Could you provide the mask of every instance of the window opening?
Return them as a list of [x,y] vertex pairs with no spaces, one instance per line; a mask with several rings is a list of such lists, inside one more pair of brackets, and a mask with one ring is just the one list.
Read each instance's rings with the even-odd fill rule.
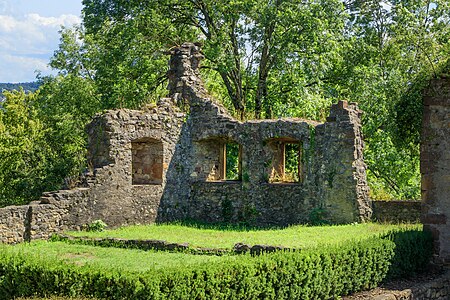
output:
[[162,184],[163,172],[163,145],[161,141],[155,140],[142,140],[138,141],[132,142],[132,185]]
[[272,148],[274,153],[270,170],[269,178],[269,182],[274,183],[296,183],[303,182],[303,173],[301,159],[302,150],[301,143],[297,142],[293,142],[280,140],[275,140],[277,141],[272,142]]
[[237,143],[225,143],[224,146],[224,151],[225,155],[224,166],[225,173],[224,180],[241,180],[241,154],[242,150],[240,145]]
[[241,169],[242,165],[241,161],[242,153],[242,148],[240,144],[231,141],[229,142],[219,139],[211,139],[203,144],[203,149],[207,151],[202,152],[202,161],[199,163],[204,166],[198,166],[199,170],[203,169],[208,170],[208,174],[206,174],[206,181],[237,181],[241,180]]
[[285,160],[284,175],[284,180],[282,181],[289,182],[300,182],[301,168],[301,163],[300,157],[301,153],[300,144],[298,143],[284,143],[285,148],[284,155]]

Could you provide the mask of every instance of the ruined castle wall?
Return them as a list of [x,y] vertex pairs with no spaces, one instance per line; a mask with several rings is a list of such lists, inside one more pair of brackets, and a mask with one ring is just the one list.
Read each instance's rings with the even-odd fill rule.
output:
[[[101,219],[111,227],[129,224],[144,223],[152,223],[156,221],[169,168],[185,117],[172,103],[170,99],[163,99],[157,107],[148,107],[145,111],[123,110],[109,111],[96,117],[87,128],[89,136],[89,163],[91,170],[84,174],[79,187],[71,190],[63,190],[44,193],[40,200],[25,206],[13,206],[0,209],[0,242],[12,243],[41,238],[48,238],[52,233],[70,229],[78,230],[95,220]],[[133,185],[133,172],[137,174],[140,181]],[[151,155],[139,154],[139,150],[146,151]],[[138,145],[137,151],[132,149],[133,142]],[[147,157],[157,157],[147,161]]]
[[9,243],[14,243],[24,241],[29,227],[27,215],[29,207],[27,206],[12,206],[4,208],[0,208],[0,242]]
[[450,78],[431,79],[431,81],[423,96],[423,122],[421,148],[421,174],[422,178],[421,183],[423,208],[422,206],[422,220],[425,229],[430,231],[433,235],[435,240],[435,253],[439,261],[450,264],[450,148]]
[[37,201],[29,205],[17,206],[11,206],[3,208],[0,208],[0,243],[15,243],[37,239],[47,239],[51,234],[61,230],[65,219],[68,215],[68,211],[69,203],[66,201],[59,202],[55,204],[42,204]]
[[320,205],[334,222],[341,223],[348,223],[351,219],[354,222],[371,219],[371,204],[368,197],[368,187],[366,177],[366,167],[363,157],[363,150],[362,127],[360,118],[361,112],[354,103],[349,104],[343,100],[331,107],[330,114],[325,123],[316,127],[315,134],[315,156],[314,168],[319,183],[315,187]]
[[[165,187],[168,169],[175,151],[175,147],[178,141],[185,115],[176,109],[169,99],[165,99],[156,107],[150,107],[145,111],[121,110],[109,112],[98,117],[88,129],[89,133],[94,135],[100,131],[109,140],[99,147],[95,138],[90,141],[90,153],[94,147],[97,152],[105,155],[100,160],[97,156],[93,156],[93,161],[95,182],[90,185],[89,205],[91,213],[79,223],[85,224],[97,219],[101,219],[111,226],[140,223],[152,223],[156,220],[162,194]],[[97,168],[106,163],[109,165]],[[133,150],[133,144],[137,145]]]
[[[212,116],[203,121],[204,114],[191,114],[193,124],[207,124],[206,126],[192,125],[203,130],[193,130],[190,136],[194,151],[187,168],[190,175],[192,193],[188,199],[188,214],[190,218],[211,222],[219,222],[230,221],[235,222],[250,221],[262,226],[302,223],[310,221],[312,209],[322,209],[326,219],[334,223],[347,223],[368,220],[371,215],[371,205],[369,201],[362,151],[361,125],[358,117],[359,111],[355,105],[346,106],[346,102],[341,102],[332,112],[333,120],[324,124],[292,119],[257,121],[243,123],[231,120],[219,121]],[[285,140],[299,142],[302,148],[303,155],[301,164],[303,176],[301,182],[286,183],[282,182],[272,183],[268,180],[270,172],[268,168],[274,158],[270,144],[272,140]],[[217,151],[210,151],[211,145],[218,144],[222,140],[236,142],[242,146],[242,181],[207,181],[211,166],[218,161]]]
[[373,219],[380,222],[399,223],[409,222],[412,223],[416,223],[420,221],[421,209],[421,201],[409,200],[403,200],[397,201],[392,200],[388,201],[373,201]]
[[[281,226],[307,222],[318,216],[333,223],[347,223],[368,220],[372,212],[368,196],[362,152],[363,146],[359,111],[356,105],[342,101],[332,107],[329,119],[324,123],[295,119],[262,120],[242,122],[231,117],[224,107],[210,98],[201,81],[198,68],[202,56],[197,46],[191,43],[172,50],[171,67],[168,73],[170,98],[162,99],[157,106],[150,106],[141,111],[123,109],[108,111],[95,117],[87,128],[89,138],[88,161],[90,170],[84,174],[79,186],[75,189],[45,193],[39,201],[26,206],[0,209],[0,229],[7,243],[46,237],[53,232],[69,229],[79,229],[95,220],[101,219],[111,227],[129,224],[161,222],[190,219],[207,222],[244,222],[261,226]],[[238,144],[240,172],[237,180],[227,180],[226,175],[226,143]],[[183,114],[175,104],[189,110],[189,114]],[[297,161],[290,165],[287,173],[287,160]],[[313,215],[319,209],[321,214]],[[288,158],[287,152],[294,156]]]
[[[177,185],[180,189],[168,184],[164,192],[162,210],[167,211],[162,219],[171,218],[170,213],[178,212],[185,218],[209,222],[250,222],[256,225],[284,225],[307,222],[310,218],[313,209],[324,209],[324,218],[334,223],[347,223],[368,220],[371,215],[371,205],[369,200],[362,152],[363,147],[360,118],[361,113],[355,104],[348,104],[344,101],[332,107],[329,121],[323,124],[315,122],[295,119],[285,119],[241,122],[233,119],[221,105],[214,102],[208,95],[201,83],[197,68],[202,57],[197,46],[190,44],[185,44],[173,51],[169,76],[169,84],[170,96],[180,103],[189,103],[190,113],[186,125],[186,131],[180,138],[179,154],[183,159],[174,158],[179,169]],[[272,182],[270,178],[274,162],[284,160],[281,154],[274,153],[274,144],[288,142],[300,144],[302,155],[298,182]],[[228,142],[238,143],[242,148],[241,161],[242,178],[238,181],[226,181],[220,175],[221,145]],[[182,200],[173,198],[174,193],[181,196]]]

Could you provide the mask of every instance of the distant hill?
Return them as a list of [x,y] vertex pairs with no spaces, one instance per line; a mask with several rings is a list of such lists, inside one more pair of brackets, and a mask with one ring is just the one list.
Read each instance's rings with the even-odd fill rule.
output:
[[39,83],[37,82],[25,82],[23,83],[0,83],[0,99],[4,98],[3,93],[4,90],[10,91],[13,90],[19,90],[21,86],[25,91],[29,91],[33,92],[36,91],[39,87]]

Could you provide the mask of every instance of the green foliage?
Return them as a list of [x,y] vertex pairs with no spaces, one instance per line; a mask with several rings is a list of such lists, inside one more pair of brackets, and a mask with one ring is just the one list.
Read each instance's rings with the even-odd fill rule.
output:
[[226,149],[226,179],[229,180],[240,180],[241,178],[239,162],[240,158],[239,149],[240,148],[239,144],[235,143],[228,143],[225,145]]
[[[217,257],[167,253],[146,253],[134,250],[111,249],[40,242],[15,246],[0,246],[0,292],[4,299],[11,299],[18,296],[49,295],[89,296],[112,299],[166,299],[170,298],[183,299],[239,299],[260,298],[283,299],[330,299],[361,290],[375,287],[384,279],[394,266],[400,268],[407,266],[408,270],[397,270],[401,272],[416,271],[409,265],[414,265],[415,255],[403,257],[401,264],[395,253],[396,249],[406,249],[403,244],[422,243],[427,239],[420,233],[415,233],[406,238],[370,238],[360,241],[355,241],[337,246],[324,246],[314,249],[299,251],[281,251],[254,257],[247,255]],[[146,267],[146,271],[134,271],[127,262],[138,261],[140,268]],[[416,255],[424,255],[424,260],[429,258],[424,251],[417,250]],[[142,263],[150,258],[155,261],[156,265]],[[142,256],[142,260],[136,260],[137,256]],[[174,263],[176,256],[179,260]]]
[[299,170],[300,172],[299,165],[300,163],[299,158],[302,150],[300,144],[298,143],[285,143],[285,176],[284,181],[291,182],[299,182]]
[[40,197],[42,192],[61,188],[66,178],[66,184],[70,186],[70,178],[76,178],[85,167],[86,140],[84,130],[84,126],[99,109],[99,103],[95,98],[92,86],[89,82],[73,75],[41,78],[41,88],[35,93],[26,93],[22,91],[5,92],[6,99],[2,104],[3,108],[0,112],[0,187],[0,206],[27,203]]
[[391,232],[388,234],[383,236],[383,238],[391,240],[394,242],[396,246],[394,250],[395,255],[392,261],[392,264],[387,275],[387,280],[410,277],[425,270],[429,263],[433,253],[433,239],[430,232],[427,232],[419,230],[397,230]]
[[332,86],[340,97],[358,102],[363,111],[363,131],[367,146],[365,156],[369,171],[369,182],[374,198],[391,198],[416,199],[420,198],[419,147],[419,140],[421,124],[421,93],[429,78],[438,75],[440,67],[448,58],[450,30],[448,26],[449,12],[449,2],[440,0],[431,2],[423,0],[415,1],[396,1],[348,1],[346,5],[350,17],[347,24],[348,36],[346,40],[344,55],[345,64],[338,66],[334,71],[337,79]]
[[90,223],[91,224],[86,225],[86,231],[91,232],[100,232],[104,230],[107,226],[107,224],[101,220],[95,220]]
[[25,93],[22,88],[21,91],[5,92],[6,99],[2,104],[0,111],[0,206],[4,206],[12,204],[23,204],[39,196],[43,191],[52,189],[61,183],[48,175],[55,171],[52,164],[57,160],[57,155],[47,142],[49,130],[39,117],[35,104],[39,96],[39,93]]
[[[186,41],[202,41],[206,59],[203,72],[208,87],[214,88],[214,94],[232,107],[239,117],[255,115],[259,118],[295,112],[304,115],[320,115],[313,108],[323,109],[323,98],[317,88],[335,60],[339,60],[338,41],[342,35],[344,16],[341,2],[333,0],[325,0],[320,2],[286,1],[269,2],[244,0],[236,2],[222,1],[197,1],[161,0],[145,2],[137,1],[124,2],[115,0],[102,1],[96,0],[83,0],[85,35],[92,39],[95,50],[88,50],[98,62],[94,62],[95,75],[101,85],[109,89],[100,91],[107,99],[116,99],[110,95],[117,86],[124,91],[138,90],[146,86],[146,91],[153,91],[158,77],[166,71],[166,61],[161,55],[162,51]],[[302,98],[298,93],[317,99],[317,104],[310,105],[306,100],[300,110],[292,100]],[[138,94],[119,93],[125,103],[146,98],[143,94]],[[134,90],[125,86],[135,83]],[[153,79],[150,74],[159,74]],[[107,65],[101,62],[107,60]]]

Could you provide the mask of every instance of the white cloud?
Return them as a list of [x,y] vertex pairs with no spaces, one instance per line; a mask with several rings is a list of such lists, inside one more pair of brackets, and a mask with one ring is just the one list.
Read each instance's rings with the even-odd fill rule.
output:
[[5,15],[0,15],[0,32],[11,32],[18,24],[18,23],[13,17]]
[[35,71],[39,70],[47,74],[51,72],[46,59],[33,58],[33,57],[16,56],[2,53],[0,51],[0,82],[26,82],[35,80]]
[[80,18],[74,15],[64,14],[57,17],[44,17],[36,13],[32,13],[19,17],[14,17],[10,15],[0,15],[0,82],[27,81],[32,81],[35,77],[34,70],[48,71],[47,63],[49,59],[58,46],[59,40],[59,31],[61,26],[70,27],[81,22]]
[[58,17],[43,17],[38,14],[34,13],[26,15],[26,17],[29,21],[38,26],[41,26],[57,28],[59,29],[62,26],[70,26],[74,24],[78,24],[82,21],[81,20],[80,18],[74,15],[65,15],[65,14]]

